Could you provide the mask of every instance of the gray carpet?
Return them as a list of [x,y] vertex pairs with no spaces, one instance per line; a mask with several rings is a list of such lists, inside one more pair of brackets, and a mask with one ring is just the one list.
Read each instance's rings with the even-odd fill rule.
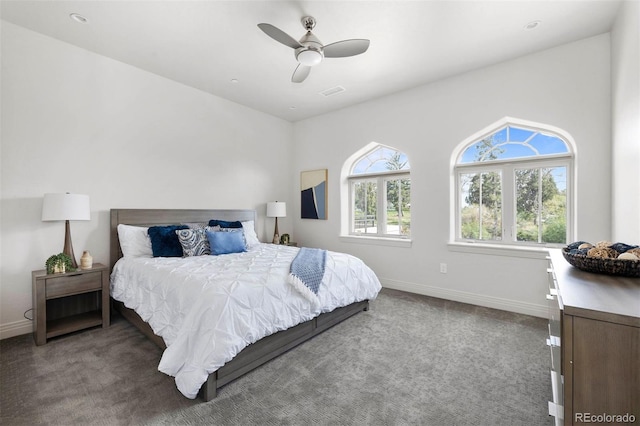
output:
[[172,378],[156,371],[162,352],[120,316],[114,316],[111,328],[97,328],[54,339],[44,346],[36,347],[30,334],[0,341],[0,423],[8,425],[134,424],[281,425],[510,425],[551,425],[546,409],[550,394],[547,350],[545,344],[546,320],[385,289],[371,305],[371,311],[360,313],[221,389],[216,399],[208,403],[184,398],[176,389]]

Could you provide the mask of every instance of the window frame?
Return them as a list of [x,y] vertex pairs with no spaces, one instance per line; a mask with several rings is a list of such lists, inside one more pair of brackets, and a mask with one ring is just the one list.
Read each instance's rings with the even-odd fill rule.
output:
[[[387,181],[397,179],[408,179],[411,183],[411,164],[408,154],[400,149],[376,142],[371,142],[355,152],[346,159],[342,166],[341,179],[341,224],[340,241],[354,243],[373,244],[400,247],[411,247],[412,243],[411,236],[411,222],[409,222],[408,235],[387,233],[387,221],[386,202],[387,196],[386,185]],[[355,196],[354,183],[374,180],[376,184],[376,214],[378,223],[376,225],[377,233],[355,233]],[[406,159],[406,168],[393,170],[383,170],[372,172],[353,173],[362,160],[374,154],[378,150],[388,150],[394,153],[398,153]],[[412,188],[409,192],[409,212],[412,213],[411,202]],[[385,157],[377,159],[384,161],[390,158]],[[383,227],[378,225],[383,222]]]
[[[503,169],[492,164],[486,164],[485,167],[474,167],[478,164],[472,164],[468,167],[462,168],[456,168],[455,172],[456,192],[455,203],[456,209],[455,213],[456,217],[456,229],[455,233],[456,237],[455,241],[466,242],[498,243],[504,239],[505,229],[504,210],[505,212],[504,187],[504,183],[505,179]],[[500,188],[502,196],[501,217],[501,233],[502,237],[500,241],[493,240],[475,239],[461,238],[462,228],[462,220],[461,211],[462,205],[460,188],[461,182],[460,176],[464,174],[491,173],[491,171],[500,175]]]
[[[395,170],[376,173],[370,173],[347,176],[349,192],[349,235],[356,237],[370,237],[387,238],[410,239],[411,235],[410,229],[408,235],[390,234],[387,233],[387,199],[385,190],[387,181],[397,179],[410,179],[410,170]],[[355,203],[354,196],[355,192],[354,188],[355,184],[362,182],[376,182],[376,191],[377,195],[376,199],[377,223],[377,233],[360,233],[355,231]],[[357,159],[353,164],[358,163]]]
[[[452,216],[453,221],[451,243],[456,244],[480,244],[486,247],[499,246],[526,248],[561,247],[574,240],[576,224],[575,217],[575,145],[571,137],[558,129],[552,129],[544,125],[537,125],[525,124],[514,121],[503,121],[491,127],[489,131],[479,133],[468,139],[458,146],[454,153],[452,164],[452,206],[454,210]],[[549,243],[517,240],[517,216],[516,169],[536,169],[566,167],[566,209],[565,213],[566,225],[565,233],[566,243]],[[501,214],[502,236],[500,240],[487,240],[462,238],[462,211],[461,174],[496,172],[501,175]],[[499,132],[507,126],[517,127],[538,132],[558,138],[564,142],[567,147],[568,152],[564,153],[474,162],[460,163],[462,156],[467,148],[487,137]]]

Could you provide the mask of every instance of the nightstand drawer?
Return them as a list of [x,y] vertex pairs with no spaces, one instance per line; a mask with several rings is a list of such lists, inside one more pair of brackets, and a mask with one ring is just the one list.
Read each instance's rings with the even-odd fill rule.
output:
[[101,290],[102,286],[101,276],[101,272],[97,271],[96,272],[77,274],[79,275],[69,275],[53,278],[48,278],[46,281],[46,298],[48,299],[83,293],[93,290]]

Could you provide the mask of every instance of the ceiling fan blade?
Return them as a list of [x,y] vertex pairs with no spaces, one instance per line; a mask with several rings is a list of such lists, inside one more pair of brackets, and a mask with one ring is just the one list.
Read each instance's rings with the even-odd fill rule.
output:
[[291,81],[294,83],[300,83],[304,81],[308,76],[310,72],[311,68],[311,67],[303,65],[304,64],[299,64],[295,70],[292,76]]
[[295,49],[303,46],[299,42],[284,32],[276,27],[270,24],[266,23],[261,23],[257,26],[269,36],[275,40],[285,45]]
[[333,58],[354,56],[365,52],[369,48],[370,41],[366,39],[350,39],[329,44],[323,47],[324,57]]

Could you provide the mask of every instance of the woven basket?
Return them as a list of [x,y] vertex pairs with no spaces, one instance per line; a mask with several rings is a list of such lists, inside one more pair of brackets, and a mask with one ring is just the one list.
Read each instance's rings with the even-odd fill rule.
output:
[[589,257],[589,256],[577,254],[570,254],[567,247],[562,249],[563,255],[567,262],[579,269],[589,272],[630,277],[640,277],[640,260],[631,260],[604,258]]

